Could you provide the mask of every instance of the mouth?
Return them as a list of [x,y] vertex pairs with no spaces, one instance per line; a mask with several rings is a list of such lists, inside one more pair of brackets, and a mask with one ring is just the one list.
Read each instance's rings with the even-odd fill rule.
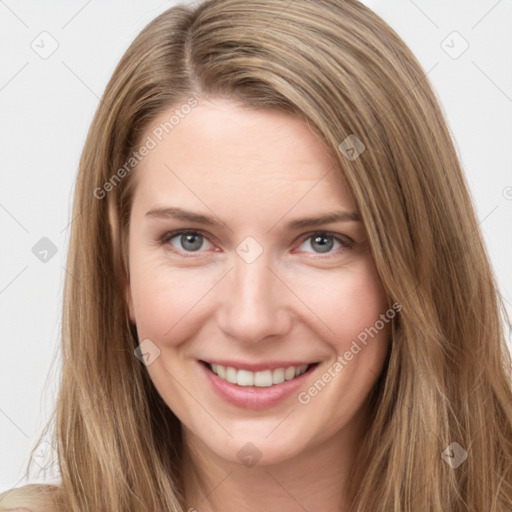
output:
[[208,370],[222,380],[229,383],[242,387],[265,388],[277,386],[288,381],[294,380],[306,373],[310,372],[319,364],[318,362],[298,365],[291,365],[257,371],[252,371],[245,369],[202,361],[200,361]]

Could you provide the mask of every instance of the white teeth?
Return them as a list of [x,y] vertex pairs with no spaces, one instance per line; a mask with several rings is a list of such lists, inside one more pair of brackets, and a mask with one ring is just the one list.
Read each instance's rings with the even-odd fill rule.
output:
[[231,383],[241,386],[246,386],[267,387],[287,381],[299,376],[307,370],[308,366],[307,364],[297,367],[279,368],[272,370],[268,370],[253,372],[246,370],[238,370],[232,367],[226,367],[211,363],[210,367],[213,372],[221,378]]
[[278,368],[273,371],[273,384],[277,384],[281,383],[285,381],[285,370],[282,368]]
[[254,374],[254,385],[258,387],[267,387],[272,386],[273,382],[272,370],[264,370],[266,371],[262,371],[256,372]]
[[228,367],[227,369],[226,367],[226,373],[225,377],[228,382],[235,384],[237,383],[237,371],[236,369],[232,367]]
[[237,383],[242,386],[253,386],[255,377],[253,372],[248,371],[244,370],[238,370],[237,377]]
[[286,380],[290,380],[294,378],[296,374],[295,368],[294,367],[290,367],[286,369],[284,373],[284,377]]

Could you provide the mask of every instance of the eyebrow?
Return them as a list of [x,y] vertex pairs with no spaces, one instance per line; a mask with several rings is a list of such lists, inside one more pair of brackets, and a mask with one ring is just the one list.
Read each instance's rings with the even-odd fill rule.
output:
[[[361,218],[359,212],[355,211],[336,211],[316,217],[306,217],[293,220],[287,224],[287,229],[299,229],[318,226],[325,224],[336,222],[361,222]],[[219,227],[223,224],[214,218],[205,215],[175,207],[166,207],[164,208],[154,208],[147,212],[146,216],[153,218],[172,218],[202,224],[208,226]]]

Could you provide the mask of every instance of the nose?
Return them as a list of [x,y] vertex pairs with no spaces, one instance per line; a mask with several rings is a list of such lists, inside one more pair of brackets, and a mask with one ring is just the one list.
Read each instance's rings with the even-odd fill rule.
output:
[[221,330],[227,335],[239,342],[247,344],[255,344],[268,338],[284,336],[290,329],[292,322],[291,303],[293,295],[283,282],[277,271],[272,269],[264,251],[263,254],[252,263],[248,263],[235,254],[233,267],[224,280],[219,298],[218,324]]

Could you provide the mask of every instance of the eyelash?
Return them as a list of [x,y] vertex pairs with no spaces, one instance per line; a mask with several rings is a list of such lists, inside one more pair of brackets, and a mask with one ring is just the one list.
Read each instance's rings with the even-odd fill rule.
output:
[[[320,236],[324,236],[326,238],[331,238],[339,242],[342,247],[337,250],[337,251],[325,253],[315,253],[317,258],[328,258],[340,251],[351,249],[355,243],[351,238],[326,231],[317,231],[307,234],[302,238],[299,245],[300,245],[309,239]],[[200,230],[182,229],[164,233],[158,240],[158,245],[164,245],[174,238],[179,235],[184,235],[188,234],[199,235],[203,237],[212,243],[208,238],[207,235]],[[204,251],[179,251],[172,246],[172,251],[185,257],[198,257],[193,254],[195,253],[200,253]]]

